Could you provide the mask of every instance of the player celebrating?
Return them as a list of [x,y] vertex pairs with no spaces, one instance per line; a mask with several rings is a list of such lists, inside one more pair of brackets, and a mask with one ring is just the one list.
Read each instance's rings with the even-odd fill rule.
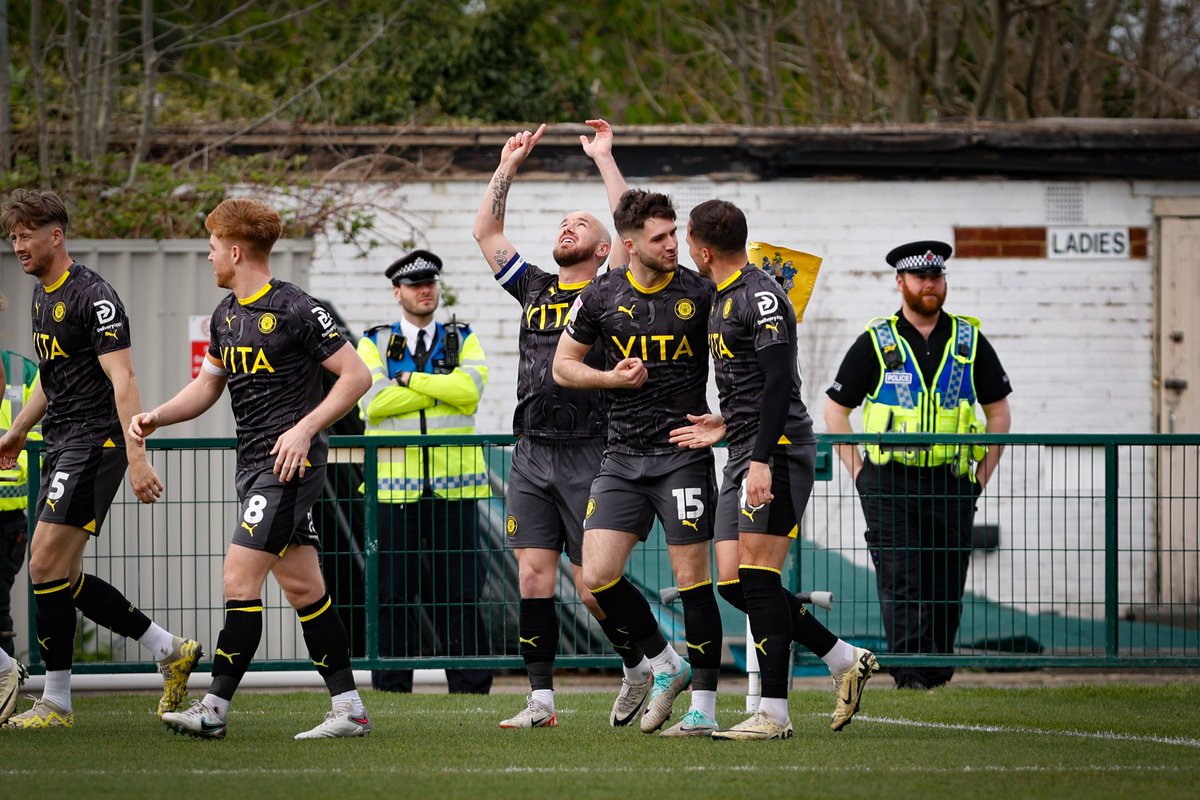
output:
[[[620,192],[624,185],[611,154],[612,131],[604,121],[592,120],[597,138],[584,148],[597,163],[611,198],[620,195],[613,218],[630,262],[626,268],[612,270],[594,280],[576,300],[553,362],[554,380],[570,388],[607,390],[611,398],[607,447],[599,474],[593,483],[584,526],[583,578],[608,618],[628,631],[649,657],[655,683],[640,725],[643,732],[655,732],[668,720],[675,697],[694,680],[691,709],[665,735],[706,735],[716,729],[716,692],[722,640],[721,622],[713,588],[709,553],[715,492],[711,449],[681,450],[671,443],[669,434],[691,415],[707,414],[706,393],[708,365],[704,347],[712,284],[691,270],[678,268],[675,211],[668,196],[639,190]],[[622,575],[633,547],[648,536],[655,516],[661,519],[684,609],[689,665],[667,643],[644,596]],[[584,361],[596,341],[604,342],[606,369],[593,368]]]
[[[560,268],[557,276],[524,261],[503,231],[508,190],[516,173],[545,131],[544,124],[536,132],[524,131],[509,138],[477,216],[474,235],[502,287],[522,304],[517,407],[512,428],[519,439],[515,448],[506,493],[509,545],[516,549],[519,567],[520,603],[519,637],[531,687],[527,708],[500,724],[504,729],[556,726],[552,672],[560,628],[554,598],[560,554],[566,549],[580,597],[624,660],[623,684],[610,715],[610,725],[629,725],[643,708],[651,688],[651,668],[640,647],[606,617],[583,582],[582,560],[583,522],[589,488],[600,464],[608,418],[602,393],[565,389],[552,380],[550,365],[570,307],[610,254],[611,237],[601,222],[588,212],[570,212],[560,223],[553,256]],[[603,363],[602,346],[594,345],[586,360],[595,367]]]
[[[351,671],[347,634],[327,592],[320,569],[311,509],[322,488],[328,448],[327,427],[352,409],[371,384],[370,374],[350,343],[341,336],[328,312],[298,287],[271,277],[269,251],[282,233],[282,220],[272,208],[249,199],[226,199],[206,217],[217,286],[232,291],[213,312],[209,350],[199,375],[173,398],[152,411],[134,416],[129,431],[138,443],[159,428],[195,418],[211,407],[228,384],[238,438],[236,486],[241,508],[224,566],[225,624],[218,637],[210,690],[187,711],[164,714],[164,723],[175,731],[203,738],[224,738],[229,704],[259,644],[263,625],[262,587],[268,573],[273,574],[299,618],[308,650],[332,697],[332,708],[323,722],[295,739],[363,736],[372,730]],[[323,396],[321,368],[337,376],[327,395]]]
[[0,440],[0,469],[13,467],[31,429],[44,416],[42,432],[46,448],[28,568],[33,583],[39,646],[47,673],[43,693],[29,711],[7,718],[15,710],[7,689],[15,690],[17,664],[0,654],[0,671],[6,691],[2,709],[9,730],[74,726],[70,686],[77,608],[95,623],[138,642],[156,658],[165,682],[158,715],[176,710],[186,696],[188,677],[203,653],[198,642],[171,635],[141,612],[117,589],[95,575],[81,573],[83,555],[90,536],[98,536],[128,465],[133,492],[142,503],[154,503],[164,489],[139,440],[125,440],[123,430],[141,407],[131,355],[128,318],[118,295],[100,275],[71,259],[64,242],[69,218],[63,201],[51,191],[16,190],[6,200],[0,221],[25,272],[39,279],[32,298],[32,324],[40,378],[20,413]]
[[782,567],[814,484],[815,444],[812,421],[801,398],[801,381],[797,365],[796,315],[790,301],[771,274],[746,263],[747,222],[742,211],[727,201],[711,200],[697,206],[690,214],[687,240],[694,263],[718,286],[708,323],[708,339],[714,363],[723,417],[689,417],[694,424],[674,431],[671,439],[686,447],[708,447],[727,433],[729,456],[718,503],[716,531],[720,592],[731,604],[748,614],[762,675],[762,696],[758,713],[732,728],[711,734],[717,739],[786,739],[793,735],[787,704],[788,665],[793,638],[820,656],[831,669],[839,694],[831,725],[836,732],[846,726],[858,709],[864,684],[877,669],[874,655],[835,637],[782,586]]

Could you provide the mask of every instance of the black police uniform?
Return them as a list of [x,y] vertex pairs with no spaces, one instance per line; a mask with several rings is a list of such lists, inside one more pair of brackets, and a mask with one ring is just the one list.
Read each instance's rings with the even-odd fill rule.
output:
[[[891,653],[952,653],[961,615],[961,604],[971,551],[971,533],[980,487],[967,476],[956,476],[949,465],[923,467],[902,465],[894,461],[879,466],[866,457],[856,483],[867,525],[866,538],[874,564],[884,626]],[[869,331],[862,333],[850,348],[827,395],[842,406],[855,408],[880,384],[881,366]],[[896,330],[911,348],[923,376],[931,383],[955,328],[948,314],[941,314],[928,340],[897,310]],[[1009,380],[991,344],[979,333],[973,373],[977,401],[984,406],[1004,399],[1011,391]],[[888,254],[887,261],[899,271],[941,273],[952,248],[943,242],[917,242],[899,247]],[[889,670],[900,687],[931,688],[948,683],[954,671],[951,667],[895,667]]]

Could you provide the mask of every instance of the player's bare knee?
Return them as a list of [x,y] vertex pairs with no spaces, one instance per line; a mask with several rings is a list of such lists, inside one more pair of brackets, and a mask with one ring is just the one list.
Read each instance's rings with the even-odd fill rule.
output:
[[35,583],[43,583],[68,577],[68,569],[50,554],[35,553],[31,555],[29,563],[29,573],[31,580]]
[[324,596],[325,592],[323,587],[316,589],[310,587],[303,590],[289,590],[285,587],[283,591],[285,598],[294,609],[300,609],[311,605],[319,600]]
[[621,573],[596,567],[589,568],[585,563],[583,571],[583,583],[590,593],[610,585],[620,578]]
[[674,554],[672,562],[678,586],[685,587],[696,585],[712,579],[711,563],[706,550],[697,548],[682,550]]

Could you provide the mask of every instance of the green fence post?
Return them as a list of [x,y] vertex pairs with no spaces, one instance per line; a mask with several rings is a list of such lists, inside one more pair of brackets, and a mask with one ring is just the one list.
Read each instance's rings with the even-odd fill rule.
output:
[[1119,487],[1117,444],[1110,442],[1105,445],[1105,649],[1107,658],[1116,659],[1119,650],[1118,609],[1118,532],[1117,499]]
[[[27,549],[31,551],[33,534],[36,527],[37,501],[40,488],[40,479],[41,465],[40,460],[41,442],[27,440],[26,449],[28,462],[27,469],[27,505],[26,512],[28,536],[27,541],[28,545]],[[37,645],[36,602],[31,578],[27,578],[28,598],[29,661],[31,666],[41,665],[40,649]]]
[[364,446],[364,497],[365,503],[364,520],[365,593],[366,655],[373,668],[379,657],[379,599],[378,586],[379,580],[378,499],[378,446],[367,442]]

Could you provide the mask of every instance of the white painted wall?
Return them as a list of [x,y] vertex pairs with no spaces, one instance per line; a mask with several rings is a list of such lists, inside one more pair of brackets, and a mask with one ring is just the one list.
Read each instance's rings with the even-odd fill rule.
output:
[[[826,259],[799,336],[806,397],[820,430],[823,396],[847,347],[871,316],[894,312],[900,301],[883,254],[899,243],[929,237],[953,242],[953,227],[1064,225],[1152,227],[1151,198],[1200,192],[1196,184],[1128,181],[1053,182],[975,179],[920,183],[854,180],[794,180],[773,182],[643,181],[631,177],[629,184],[668,192],[675,198],[683,228],[689,208],[713,196],[733,201],[747,212],[751,238],[817,253]],[[947,309],[979,317],[1012,379],[1013,431],[1039,433],[1149,433],[1155,430],[1153,386],[1153,241],[1149,260],[951,259]],[[1090,480],[1103,463],[1100,451],[1062,453],[1061,448],[1017,448],[981,505],[978,521],[1002,526],[1002,548],[976,557],[970,584],[975,592],[1038,610],[1091,616],[1103,613],[1103,483]],[[508,432],[515,400],[517,305],[496,286],[470,232],[486,180],[413,183],[395,190],[390,204],[403,218],[380,218],[382,234],[396,241],[410,240],[439,254],[446,263],[445,282],[458,298],[453,311],[473,324],[489,357],[490,381],[477,417],[480,432]],[[318,241],[310,274],[313,293],[333,301],[353,327],[360,328],[392,320],[396,310],[382,269],[406,248],[386,245],[363,260],[347,245]],[[553,234],[563,214],[578,207],[610,220],[600,180],[518,180],[509,196],[507,234],[532,262],[549,267]],[[808,520],[808,534],[822,544],[852,553],[863,564],[861,515],[851,486],[839,472],[839,480],[819,486]],[[1153,505],[1134,502],[1121,538],[1134,550],[1123,565],[1122,606],[1147,602],[1153,577],[1152,531]],[[1060,190],[1078,191],[1083,203],[1068,220],[1047,198]],[[1136,460],[1128,480],[1139,487],[1154,458],[1149,452]]]
[[[690,207],[713,196],[727,199],[747,210],[751,238],[819,253],[826,259],[800,333],[805,395],[820,428],[823,397],[845,350],[870,317],[892,312],[900,304],[884,254],[896,244],[926,237],[953,241],[953,227],[1071,225],[1152,227],[1151,204],[1153,197],[1200,194],[1200,184],[1110,181],[1078,182],[1083,203],[1077,219],[1056,219],[1046,197],[1064,184],[1041,181],[963,180],[924,183],[840,180],[716,183],[705,179],[646,184],[633,177],[629,184],[667,191],[675,197],[683,222]],[[1153,381],[1153,254],[1149,260],[950,260],[948,309],[980,317],[1012,379],[1014,431],[1037,433],[1147,433],[1155,431]],[[356,330],[395,319],[396,308],[382,269],[406,250],[405,240],[438,253],[446,263],[445,283],[458,298],[453,311],[476,328],[490,361],[490,381],[477,418],[480,432],[509,432],[514,402],[518,305],[496,286],[470,232],[486,180],[417,182],[388,192],[375,185],[360,188],[378,210],[379,236],[389,243],[362,259],[354,247],[329,239],[316,240],[307,289],[333,302]],[[982,595],[1037,611],[1099,617],[1103,595],[1103,474],[1099,451],[1061,448],[1013,448],[985,496],[977,522],[1001,525],[1001,549],[974,557],[970,588]],[[510,194],[507,234],[528,259],[549,268],[552,236],[564,212],[578,208],[609,218],[600,181],[518,179]],[[176,573],[173,559],[183,554],[224,552],[226,505],[196,512],[215,515],[202,543],[178,540],[179,519],[165,523],[174,532],[153,572],[161,577],[115,575],[120,584],[143,583],[146,608],[168,608],[182,595],[199,608],[219,608],[219,559]],[[1121,609],[1153,601],[1154,560],[1153,453],[1132,454],[1121,478],[1129,499],[1122,501]],[[819,484],[806,519],[805,535],[864,564],[862,517],[853,488],[839,469],[835,481]],[[169,286],[129,309],[137,320],[195,312],[196,292],[171,292]],[[27,333],[27,281],[8,268],[0,272],[0,288],[15,302],[4,323]],[[153,512],[126,501],[115,511],[109,528],[139,529]],[[265,650],[287,657],[292,618],[282,614]],[[197,624],[202,636],[219,629],[220,613],[208,613]],[[197,623],[175,611],[162,621],[185,631]],[[106,557],[125,548],[111,533],[100,549]],[[146,354],[157,349],[152,330],[139,339]],[[142,394],[148,405],[164,398],[146,385]],[[24,595],[18,595],[18,620],[25,620]],[[196,435],[219,433],[207,424]],[[202,258],[197,269],[208,280]]]

